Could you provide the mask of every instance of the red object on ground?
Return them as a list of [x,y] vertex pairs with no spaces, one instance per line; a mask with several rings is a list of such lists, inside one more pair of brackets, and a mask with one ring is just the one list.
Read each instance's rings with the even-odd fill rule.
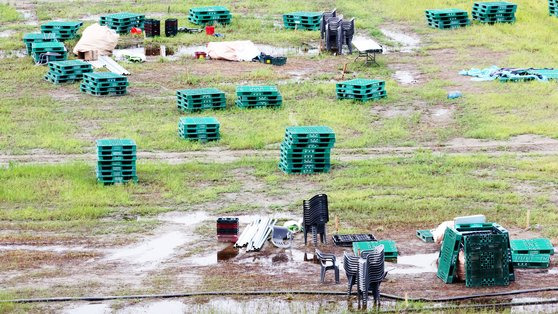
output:
[[205,52],[195,52],[195,58],[198,59],[205,59],[207,55],[206,54]]
[[133,27],[132,29],[131,27],[130,33],[133,34],[142,34],[142,30],[141,28]]
[[205,31],[206,29],[206,35],[213,35],[215,31],[215,27],[213,26],[206,26]]

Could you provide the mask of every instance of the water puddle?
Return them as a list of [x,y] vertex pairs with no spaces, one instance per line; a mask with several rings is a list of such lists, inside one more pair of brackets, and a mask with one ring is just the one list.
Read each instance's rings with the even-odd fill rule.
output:
[[432,273],[437,271],[436,260],[438,257],[438,253],[432,253],[428,254],[420,254],[405,256],[398,256],[397,263],[387,263],[385,267],[387,268],[396,267],[392,270],[388,274],[411,274]]
[[175,300],[166,300],[162,301],[152,302],[145,304],[139,304],[125,308],[117,312],[118,313],[126,314],[147,313],[159,314],[160,313],[186,313],[190,312],[187,306],[183,302]]
[[211,217],[205,212],[185,212],[187,213],[179,212],[172,212],[164,214],[158,216],[158,219],[162,221],[170,222],[183,225],[187,227],[191,227],[196,225],[200,223],[205,220],[209,219]]
[[383,29],[382,27],[381,31],[384,35],[394,41],[399,42],[400,46],[398,50],[401,52],[408,53],[413,51],[419,48],[420,43],[420,39],[414,37],[403,33],[391,30]]
[[16,33],[14,30],[4,30],[6,31],[1,31],[0,34],[0,38],[6,38],[10,37]]
[[28,57],[26,50],[24,49],[16,49],[14,50],[0,50],[0,59],[9,58],[14,58],[12,57],[19,58]]
[[54,246],[44,246],[22,245],[0,245],[0,251],[17,251],[21,250],[26,251],[52,252],[58,253],[69,252],[79,252],[90,251],[92,250],[84,247],[76,247]]
[[100,314],[111,313],[111,310],[108,304],[98,303],[100,304],[87,304],[69,307],[62,310],[62,314]]
[[[511,308],[510,313],[558,313],[558,304],[541,304],[539,305],[529,305],[515,306]],[[512,303],[536,302],[542,301],[546,301],[548,299],[541,298],[527,297],[522,298],[513,298]]]
[[[207,52],[207,45],[181,46],[175,48],[162,45],[158,45],[142,46],[138,44],[133,44],[132,46],[128,45],[120,46],[112,52],[117,59],[122,55],[139,56],[161,56],[166,57],[170,60],[176,60],[181,57],[193,58],[196,52]],[[319,54],[319,48],[306,45],[298,48],[292,47],[279,47],[261,44],[256,44],[260,51],[266,54],[274,56],[305,55],[314,56]]]
[[397,81],[404,85],[407,85],[415,83],[416,81],[413,76],[409,71],[396,71],[393,76]]
[[117,260],[121,260],[140,266],[135,270],[149,270],[157,268],[158,264],[168,259],[174,255],[177,248],[185,244],[190,240],[193,240],[183,233],[179,231],[173,231],[148,239],[141,243],[118,249],[111,249],[109,255],[105,260],[112,261]]

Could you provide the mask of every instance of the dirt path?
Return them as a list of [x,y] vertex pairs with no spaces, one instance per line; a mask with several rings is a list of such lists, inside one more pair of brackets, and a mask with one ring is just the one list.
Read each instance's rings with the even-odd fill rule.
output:
[[[473,154],[480,153],[492,155],[502,155],[512,153],[519,155],[537,154],[546,155],[553,155],[558,154],[558,140],[535,135],[521,135],[506,141],[483,141],[475,139],[456,138],[444,144],[407,147],[381,147],[375,148],[333,149],[333,159],[337,161],[346,162],[393,156],[402,156],[414,154],[418,151],[428,150],[434,153],[449,154]],[[209,150],[184,152],[138,152],[138,159],[143,160],[165,162],[172,164],[195,161],[202,162],[231,163],[246,157],[279,158],[279,149],[255,150],[231,150],[218,148]],[[0,165],[7,165],[9,162],[51,164],[73,161],[93,161],[97,159],[95,153],[62,155],[40,152],[35,154],[12,155],[0,154]]]

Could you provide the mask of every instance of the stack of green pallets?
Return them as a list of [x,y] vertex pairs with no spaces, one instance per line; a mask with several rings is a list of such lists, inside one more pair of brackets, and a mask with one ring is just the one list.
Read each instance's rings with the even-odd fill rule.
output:
[[335,142],[335,133],[331,128],[324,126],[294,126],[286,128],[285,137],[280,147],[280,159],[279,168],[284,172],[289,174],[296,173],[302,174],[325,173],[329,172],[330,168],[330,158],[331,150]]
[[220,139],[220,124],[216,118],[212,117],[183,117],[179,119],[178,129],[178,133],[179,137],[187,140],[198,141],[204,143],[210,141],[215,141]]
[[426,10],[425,12],[428,24],[431,27],[441,29],[448,29],[464,27],[470,25],[470,22],[467,11],[458,9],[435,9],[431,10]]
[[549,15],[552,16],[558,16],[558,0],[548,0]]
[[512,23],[516,21],[515,14],[518,5],[510,2],[499,1],[501,2],[475,2],[473,6],[472,15],[473,19],[483,23]]
[[49,81],[56,84],[63,83],[68,83],[81,80],[83,79],[83,74],[93,72],[92,66],[88,63],[81,60],[68,60],[66,61],[54,61],[48,63],[49,71],[45,76],[45,80]]
[[550,265],[550,256],[554,254],[554,248],[549,239],[541,238],[536,239],[517,239],[511,240],[512,261],[516,268],[548,268]]
[[81,91],[95,96],[110,96],[125,95],[127,90],[128,80],[126,76],[121,75],[110,72],[94,72],[83,74],[83,80],[80,86]]
[[84,23],[77,21],[52,21],[41,25],[41,33],[51,33],[55,35],[57,39],[63,41],[75,38],[78,30]]
[[37,42],[31,44],[31,51],[33,58],[35,62],[39,62],[43,64],[46,64],[51,61],[62,61],[67,59],[68,53],[63,43],[62,42],[51,42]]
[[122,12],[108,15],[100,17],[100,25],[104,25],[115,31],[120,34],[124,34],[129,33],[131,29],[135,27],[143,29],[145,20],[145,15],[132,13]]
[[32,54],[32,45],[33,43],[46,42],[56,42],[57,40],[55,34],[49,33],[28,33],[23,36],[23,42],[24,42],[26,46],[27,54],[30,55]]
[[202,7],[190,8],[189,13],[188,20],[192,23],[198,25],[228,24],[230,24],[232,16],[230,12],[226,7],[220,6],[210,6],[208,7]]
[[465,281],[467,287],[504,285],[509,285],[510,281],[515,280],[514,270],[508,230],[495,223],[483,223],[481,224],[463,224],[447,228],[444,234],[444,238],[440,252],[437,276],[446,283],[452,283],[456,281],[457,277],[457,258],[460,250],[463,249],[465,254]]
[[292,29],[309,30],[313,31],[320,30],[321,21],[322,17],[322,13],[318,12],[292,12],[294,13],[283,14],[284,29]]
[[134,141],[130,139],[102,139],[97,141],[97,154],[98,158],[96,171],[97,177],[97,181],[105,184],[109,184],[133,182],[137,182],[136,165],[136,145]]
[[238,86],[236,89],[237,98],[236,105],[241,108],[251,108],[274,107],[280,107],[282,104],[282,97],[279,91],[276,86]]
[[341,82],[336,84],[336,89],[337,99],[351,99],[361,101],[378,100],[382,98],[387,97],[387,92],[385,89],[385,81],[380,80],[362,79],[354,79],[347,81]]
[[226,99],[224,91],[214,88],[204,88],[202,89],[189,89],[179,90],[176,92],[177,102],[177,108],[182,111],[188,112],[199,111],[209,109],[224,109],[226,106]]

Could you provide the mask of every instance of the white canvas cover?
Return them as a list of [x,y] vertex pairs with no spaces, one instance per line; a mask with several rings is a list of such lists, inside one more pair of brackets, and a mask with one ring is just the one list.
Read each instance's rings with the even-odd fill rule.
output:
[[73,53],[77,55],[78,52],[97,51],[99,55],[110,55],[116,46],[118,42],[119,35],[113,30],[112,30],[106,26],[102,26],[96,23],[86,28],[83,32],[80,39],[74,48]]
[[217,59],[233,61],[252,61],[253,58],[259,56],[260,52],[259,48],[257,48],[253,42],[249,41],[228,41],[224,42],[209,42],[207,45],[207,52],[208,56],[212,59]]

